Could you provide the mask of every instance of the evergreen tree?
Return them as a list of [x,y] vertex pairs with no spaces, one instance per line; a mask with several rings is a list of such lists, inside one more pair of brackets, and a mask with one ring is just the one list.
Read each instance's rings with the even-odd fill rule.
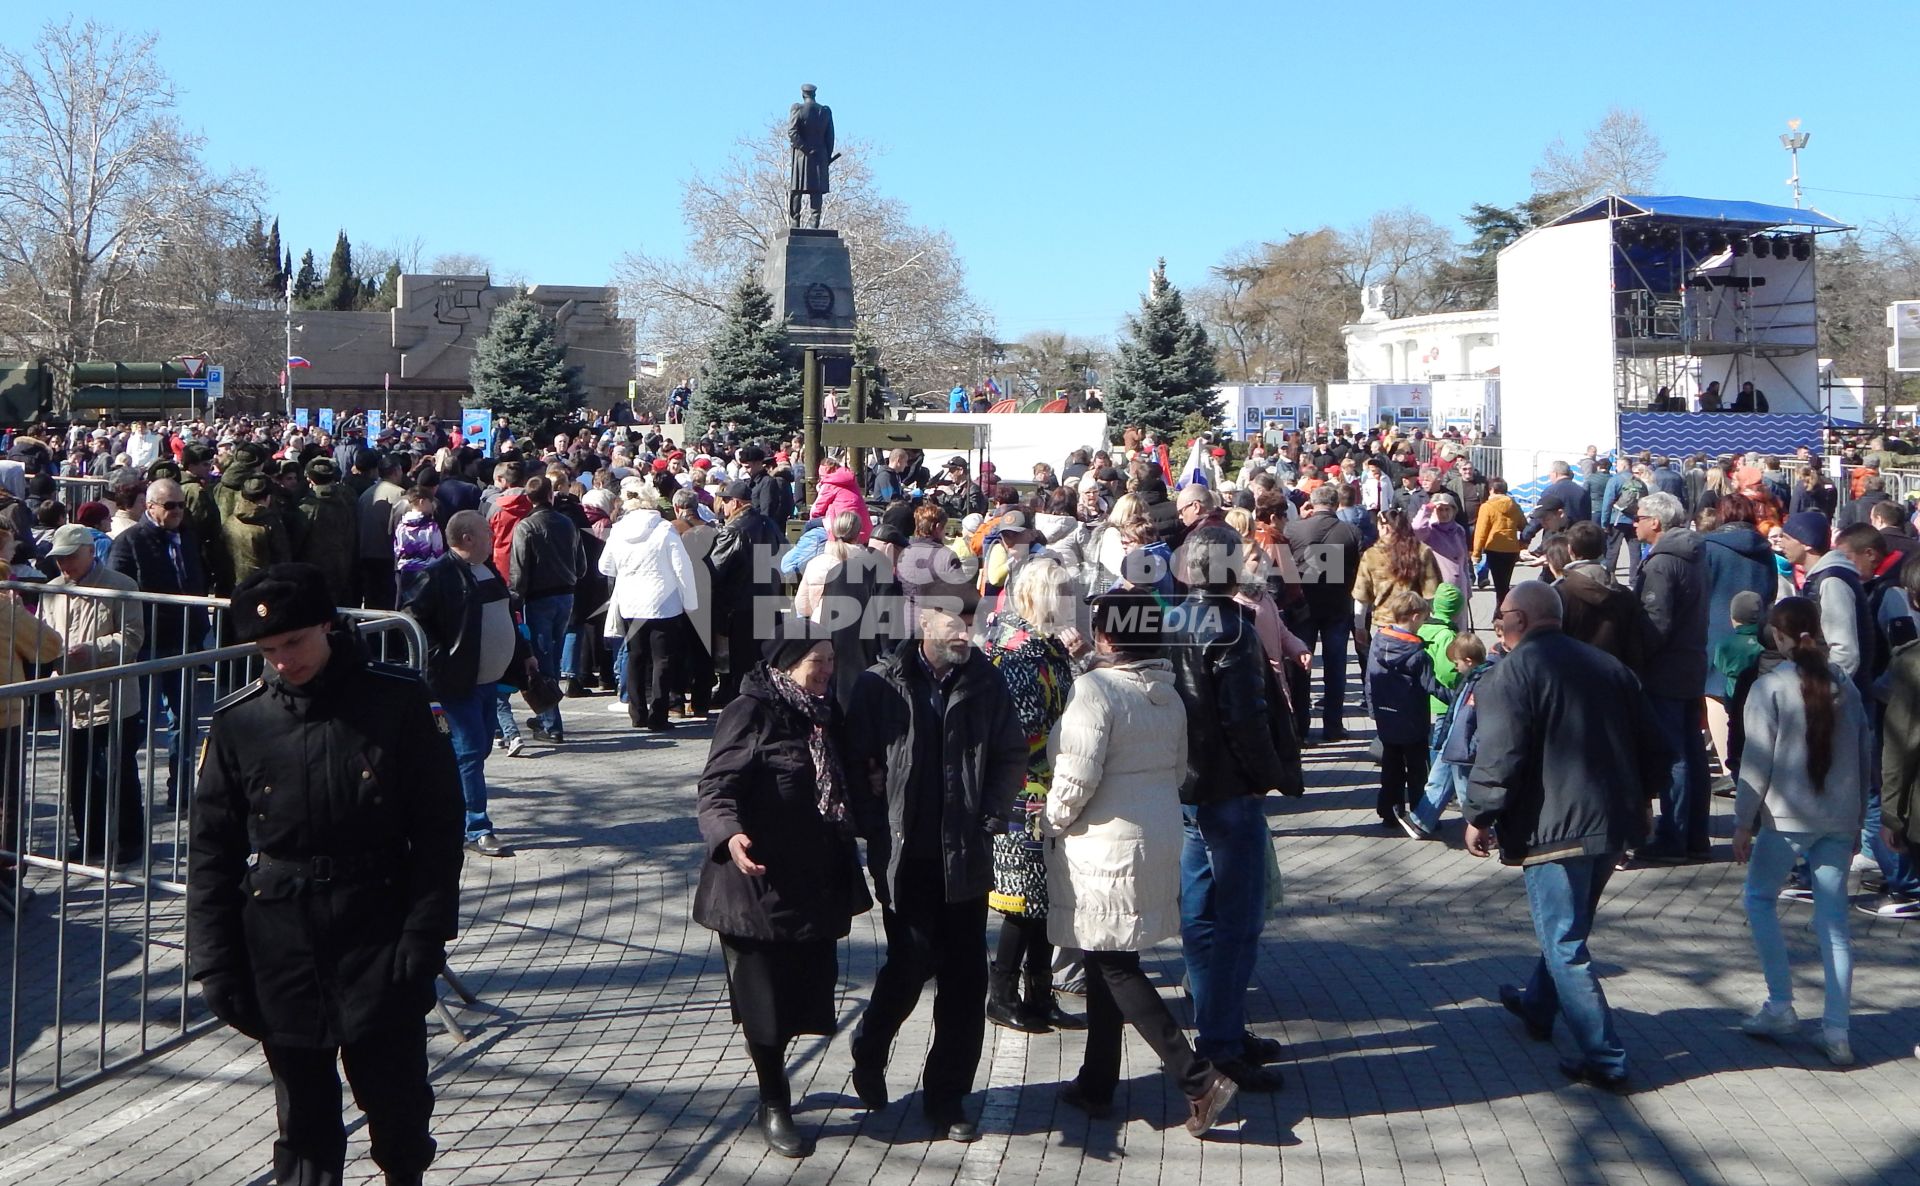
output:
[[273,271],[277,278],[278,290],[274,295],[283,295],[286,278],[290,270],[282,265],[284,248],[281,238],[279,224],[276,216],[268,234],[266,258],[266,264]]
[[275,294],[277,298],[283,298],[285,294],[287,283],[292,280],[294,273],[293,259],[289,247],[285,252],[281,268],[281,282],[279,291]]
[[555,329],[538,304],[522,294],[502,304],[495,310],[487,333],[478,341],[470,371],[473,393],[462,401],[468,407],[489,408],[496,417],[505,416],[520,438],[543,438],[557,427],[584,400],[575,369],[568,366]]
[[295,304],[302,308],[314,308],[313,302],[320,288],[313,252],[309,248],[303,255],[294,281],[293,294]]
[[1103,404],[1114,426],[1136,425],[1170,442],[1187,418],[1199,413],[1211,425],[1218,426],[1224,408],[1216,392],[1221,376],[1211,345],[1203,328],[1187,314],[1180,292],[1167,281],[1163,259],[1156,264],[1139,316],[1129,318],[1127,338],[1120,343],[1112,382]]
[[325,283],[322,289],[317,308],[350,311],[356,307],[361,284],[353,269],[351,248],[346,231],[340,230],[333,250]]
[[384,275],[379,277],[369,276],[361,281],[361,309],[370,311],[389,312],[397,306],[400,269],[398,263],[391,263]]
[[784,327],[774,322],[771,296],[755,277],[749,275],[737,286],[722,326],[710,345],[708,365],[696,387],[689,418],[712,432],[723,431],[728,421],[737,421],[746,439],[770,442],[785,439],[802,428],[801,376],[787,357],[787,341]]
[[284,281],[277,291],[275,286],[279,276],[279,254],[259,219],[255,219],[236,246],[243,274],[253,278],[253,284],[235,286],[256,289],[258,292],[240,291],[233,294],[240,297],[276,297],[284,294]]

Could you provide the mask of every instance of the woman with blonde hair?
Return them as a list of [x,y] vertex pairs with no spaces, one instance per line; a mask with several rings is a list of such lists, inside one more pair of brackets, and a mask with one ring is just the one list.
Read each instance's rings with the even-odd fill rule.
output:
[[1082,1028],[1085,1022],[1059,1009],[1051,990],[1052,947],[1047,940],[1047,876],[1039,819],[1053,773],[1047,751],[1050,733],[1066,707],[1076,654],[1087,648],[1074,624],[1076,605],[1071,572],[1051,556],[1038,555],[1025,562],[1013,576],[1011,607],[994,614],[988,621],[982,651],[1001,672],[1029,745],[1027,781],[1015,802],[1006,829],[993,840],[994,888],[988,904],[1004,917],[991,973],[986,1017],[995,1024],[1025,1032],[1045,1032],[1051,1028]]
[[864,554],[866,550],[859,542],[861,522],[853,512],[842,510],[833,513],[827,523],[828,540],[821,552],[810,559],[803,569],[794,600],[794,612],[817,624],[822,621],[823,593],[832,576],[843,569],[849,560]]

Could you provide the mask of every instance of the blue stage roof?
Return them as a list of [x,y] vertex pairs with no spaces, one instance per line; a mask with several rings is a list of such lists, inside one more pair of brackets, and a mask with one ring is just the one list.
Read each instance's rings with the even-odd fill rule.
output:
[[1665,217],[1759,228],[1782,226],[1806,227],[1818,230],[1846,230],[1848,226],[1817,211],[1759,203],[1670,195],[1608,195],[1556,219],[1554,225],[1588,221],[1614,214],[1621,216],[1657,215]]

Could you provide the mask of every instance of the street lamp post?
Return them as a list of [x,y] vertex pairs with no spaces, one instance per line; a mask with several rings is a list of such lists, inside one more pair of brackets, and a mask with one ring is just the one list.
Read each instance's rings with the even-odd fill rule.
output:
[[1798,163],[1798,153],[1807,147],[1811,134],[1799,131],[1801,122],[1798,118],[1787,121],[1791,132],[1779,135],[1782,145],[1790,154],[1792,165],[1792,175],[1786,182],[1792,189],[1794,206],[1798,210],[1802,205],[1802,196]]

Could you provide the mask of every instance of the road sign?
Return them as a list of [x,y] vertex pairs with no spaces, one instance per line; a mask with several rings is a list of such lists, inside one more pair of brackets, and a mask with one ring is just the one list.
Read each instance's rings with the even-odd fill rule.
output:
[[176,380],[176,388],[187,390],[207,390],[209,386],[209,380],[205,378],[182,378]]
[[204,356],[181,356],[180,361],[189,379],[197,379],[201,377],[201,372],[207,360]]
[[224,398],[224,367],[218,366],[208,366],[205,371],[205,376],[207,383],[206,389],[210,400]]

